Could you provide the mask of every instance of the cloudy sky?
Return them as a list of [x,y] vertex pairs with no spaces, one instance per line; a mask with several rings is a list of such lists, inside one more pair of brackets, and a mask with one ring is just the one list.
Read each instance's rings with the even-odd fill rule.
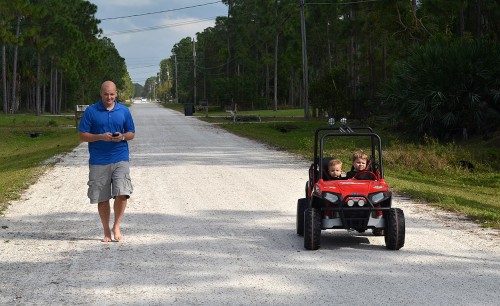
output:
[[[201,32],[206,28],[214,25],[215,17],[227,15],[227,7],[219,0],[103,0],[88,0],[99,7],[95,17],[101,20],[100,27],[103,31],[103,35],[108,37],[112,40],[121,56],[125,58],[128,70],[133,82],[143,85],[148,77],[155,76],[159,70],[159,64],[161,60],[170,57],[172,47],[184,37],[195,37],[196,32]],[[139,16],[127,17],[132,15],[143,15]]]

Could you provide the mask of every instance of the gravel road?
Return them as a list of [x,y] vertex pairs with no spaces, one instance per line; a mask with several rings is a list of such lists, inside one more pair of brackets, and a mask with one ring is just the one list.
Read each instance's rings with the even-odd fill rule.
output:
[[396,196],[394,206],[404,209],[406,217],[406,244],[399,252],[385,249],[383,237],[344,231],[323,231],[321,249],[316,252],[303,250],[303,239],[295,234],[296,201],[303,193],[309,162],[226,132],[214,126],[154,104],[136,104],[131,107],[137,130],[136,139],[131,142],[132,162],[131,174],[135,190],[122,221],[124,240],[118,243],[101,243],[102,232],[96,206],[88,203],[86,191],[88,153],[86,143],[67,154],[17,201],[13,203],[0,221],[0,305],[307,305],[500,305],[500,236],[498,231],[481,229],[465,219]]

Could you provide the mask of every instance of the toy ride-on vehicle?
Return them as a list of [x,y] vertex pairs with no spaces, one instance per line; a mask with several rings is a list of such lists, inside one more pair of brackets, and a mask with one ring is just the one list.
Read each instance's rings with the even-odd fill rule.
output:
[[[362,233],[370,228],[375,236],[384,236],[386,247],[391,250],[398,250],[405,245],[405,223],[404,214],[401,209],[392,207],[392,195],[384,178],[381,138],[369,127],[361,127],[347,126],[347,120],[342,118],[340,127],[334,127],[335,120],[330,118],[328,127],[321,127],[316,130],[314,138],[314,157],[313,162],[309,169],[309,178],[305,187],[305,198],[298,199],[296,225],[297,234],[304,237],[304,247],[309,250],[317,250],[321,245],[321,230],[336,229],[355,230]],[[365,170],[357,173],[353,178],[345,179],[329,180],[328,169],[328,162],[335,156],[325,156],[326,147],[333,148],[330,153],[339,148],[339,140],[346,137],[353,137],[352,141],[357,145],[361,142],[367,147],[366,151],[368,158]],[[344,165],[351,165],[346,159]]]

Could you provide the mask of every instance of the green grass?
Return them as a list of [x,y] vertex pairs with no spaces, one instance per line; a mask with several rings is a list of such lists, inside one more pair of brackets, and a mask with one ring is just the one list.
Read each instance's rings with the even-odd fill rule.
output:
[[481,173],[479,178],[476,173],[462,173],[458,170],[449,170],[448,175],[444,174],[437,176],[431,176],[412,171],[404,172],[388,171],[386,178],[391,187],[400,192],[412,198],[428,202],[447,210],[457,212],[465,215],[477,222],[487,227],[500,228],[500,207],[498,199],[500,195],[500,175],[493,173]]
[[[277,118],[284,117],[298,117],[302,118],[304,115],[304,111],[300,109],[281,109],[276,111],[270,110],[239,111],[237,113],[238,116],[248,116],[263,117],[263,119]],[[231,113],[222,109],[221,107],[215,106],[210,106],[208,110],[208,116],[207,120],[209,121],[213,118],[222,117],[231,117]],[[180,112],[184,112],[184,104],[179,104],[169,103],[167,104],[162,104],[166,107],[170,109],[176,110]],[[193,115],[200,117],[206,117],[207,114],[204,109],[197,108]],[[215,119],[216,121],[220,119]]]
[[[271,110],[266,110],[244,111],[238,111],[237,114],[239,116],[249,116],[274,117],[304,117],[304,111],[299,109],[285,109],[283,110],[279,110],[275,111]],[[230,116],[229,112],[217,110],[209,111],[208,116]],[[205,113],[203,111],[195,112],[196,115],[201,116],[205,116]]]
[[[405,141],[381,127],[377,129],[375,124],[374,128],[382,138],[384,154],[385,178],[393,190],[420,201],[465,215],[483,226],[500,229],[500,173],[500,147],[478,140],[462,144],[442,144],[432,139],[424,139],[423,145]],[[233,133],[266,143],[277,149],[295,153],[312,161],[314,132],[317,127],[325,125],[325,120],[311,120],[306,121],[301,118],[290,118],[285,121],[274,111],[259,112],[262,122],[232,122],[222,118],[211,117],[202,119],[210,122],[219,123],[221,127]],[[350,156],[361,144],[345,138],[339,141],[335,147],[327,149],[332,151],[332,155],[340,158],[344,161],[344,165],[349,166]],[[459,160],[470,161],[474,166],[474,172],[459,168]],[[296,115],[303,110],[295,110]]]
[[[77,131],[76,132],[74,117],[70,115],[66,116],[56,116],[10,115],[2,115],[0,117],[0,135],[2,135],[2,140],[0,143],[0,213],[4,212],[8,202],[19,198],[20,192],[36,181],[43,172],[52,165],[43,162],[56,155],[71,150],[79,143]],[[30,136],[34,133],[39,133],[35,138]]]

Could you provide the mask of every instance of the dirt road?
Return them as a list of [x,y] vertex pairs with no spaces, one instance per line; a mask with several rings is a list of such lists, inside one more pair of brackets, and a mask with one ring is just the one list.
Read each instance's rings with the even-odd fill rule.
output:
[[131,142],[132,160],[132,177],[135,189],[123,221],[124,241],[117,243],[101,243],[102,233],[96,206],[89,204],[86,194],[88,150],[85,143],[67,155],[0,218],[0,305],[201,305],[411,305],[498,305],[500,298],[500,238],[497,231],[483,230],[467,221],[397,197],[394,206],[403,208],[406,216],[406,244],[399,252],[385,249],[383,237],[340,231],[323,232],[322,247],[317,251],[303,250],[303,239],[295,234],[295,212],[297,199],[302,196],[307,174],[308,162],[230,134],[210,125],[153,104],[136,104],[131,108],[137,127],[136,139]]

